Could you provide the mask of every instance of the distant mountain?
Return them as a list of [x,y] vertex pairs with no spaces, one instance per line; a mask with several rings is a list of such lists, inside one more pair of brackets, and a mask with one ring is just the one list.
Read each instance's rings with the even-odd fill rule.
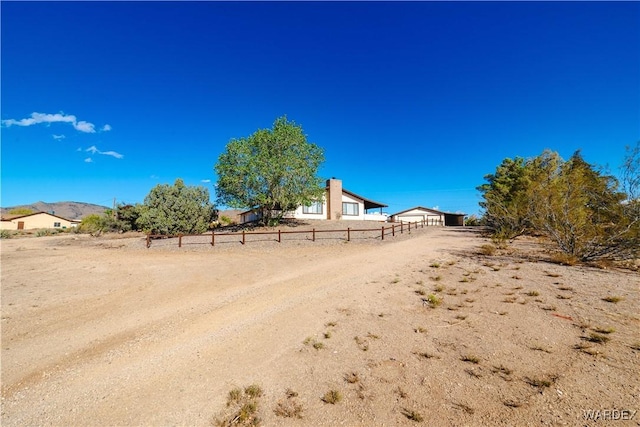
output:
[[81,219],[91,214],[102,214],[108,207],[88,203],[78,202],[70,202],[70,201],[50,203],[40,201],[32,204],[15,206],[12,207],[0,208],[0,213],[3,215],[7,214],[10,210],[17,208],[26,208],[38,212],[47,212],[70,220]]

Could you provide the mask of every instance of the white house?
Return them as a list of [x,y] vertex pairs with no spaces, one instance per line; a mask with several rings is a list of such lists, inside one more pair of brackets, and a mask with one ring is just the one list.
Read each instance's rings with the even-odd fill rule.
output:
[[425,221],[425,225],[456,226],[464,226],[464,213],[454,213],[444,212],[434,209],[418,206],[391,215],[391,222],[420,222]]
[[[294,211],[285,213],[283,217],[288,218],[315,220],[362,220],[387,221],[387,214],[382,212],[382,208],[388,207],[387,205],[365,198],[343,188],[341,180],[333,178],[327,181],[325,193],[322,199],[308,206],[300,206]],[[254,221],[258,219],[258,214],[253,210],[248,210],[241,214],[242,223]]]
[[49,228],[59,228],[63,229],[77,226],[79,221],[70,220],[45,212],[39,212],[25,215],[9,215],[3,216],[0,222],[0,229],[7,230],[23,230]]

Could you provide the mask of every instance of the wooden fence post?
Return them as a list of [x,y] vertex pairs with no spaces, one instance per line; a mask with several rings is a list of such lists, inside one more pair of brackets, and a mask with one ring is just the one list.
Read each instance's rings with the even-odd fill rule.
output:
[[278,242],[281,243],[281,231],[279,228],[278,233]]
[[411,229],[411,223],[409,220],[408,225],[408,230],[410,233]]
[[402,220],[400,226],[401,230],[401,234],[403,234],[403,224]]
[[146,243],[146,247],[149,248],[151,243],[150,240],[150,234],[147,234]]
[[215,244],[215,233],[216,232],[212,231],[212,236],[211,245],[214,246]]
[[393,224],[392,227],[392,237],[395,237],[395,224]]
[[348,227],[347,230],[347,241],[350,241],[350,227]]
[[312,241],[315,242],[315,228],[313,228],[312,231]]
[[384,240],[384,234],[385,228],[386,227],[382,226],[381,236],[381,240]]
[[244,246],[245,242],[245,230],[243,230],[242,233],[242,243]]
[[182,246],[182,234],[179,234],[179,248],[183,247]]

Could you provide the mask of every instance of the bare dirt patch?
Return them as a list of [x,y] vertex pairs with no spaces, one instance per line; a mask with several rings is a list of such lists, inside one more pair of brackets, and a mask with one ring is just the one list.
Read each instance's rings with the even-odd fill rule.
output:
[[[540,261],[539,248],[530,241],[517,242],[510,250],[482,251],[487,242],[468,228],[425,228],[381,241],[372,236],[346,243],[338,239],[252,242],[243,246],[236,241],[214,247],[197,243],[180,248],[169,240],[146,249],[142,238],[109,239],[70,235],[2,241],[2,425],[212,425],[242,411],[229,404],[230,392],[257,385],[262,393],[251,397],[248,419],[263,425],[473,425],[599,425],[585,418],[585,410],[637,411],[640,398],[639,274],[623,270],[558,265]],[[638,426],[640,414],[625,423]]]

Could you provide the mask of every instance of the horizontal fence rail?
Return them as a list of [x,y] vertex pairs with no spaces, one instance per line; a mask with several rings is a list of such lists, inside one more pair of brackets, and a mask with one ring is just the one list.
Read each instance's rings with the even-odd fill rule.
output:
[[200,238],[202,244],[202,238],[206,238],[206,243],[215,246],[216,242],[216,238],[227,236],[235,236],[239,238],[239,242],[244,246],[247,242],[247,236],[256,236],[260,235],[275,236],[274,240],[281,244],[284,235],[291,234],[302,234],[306,235],[306,240],[316,241],[316,235],[324,233],[339,233],[343,234],[347,241],[351,241],[352,233],[361,232],[375,232],[379,233],[372,236],[374,238],[384,240],[386,236],[395,236],[398,231],[402,235],[405,231],[410,232],[412,228],[416,229],[419,227],[424,228],[425,226],[434,225],[433,222],[422,219],[422,221],[406,222],[402,221],[398,224],[393,223],[389,226],[383,226],[379,228],[359,228],[333,229],[326,230],[320,229],[284,231],[280,230],[274,231],[258,231],[224,232],[215,232],[215,230],[210,233],[202,234],[183,234],[173,235],[147,234],[146,239],[146,247],[149,248],[153,240],[160,239],[178,239],[178,247],[182,247],[183,244],[194,244],[191,242],[183,242],[183,239],[190,238]]

